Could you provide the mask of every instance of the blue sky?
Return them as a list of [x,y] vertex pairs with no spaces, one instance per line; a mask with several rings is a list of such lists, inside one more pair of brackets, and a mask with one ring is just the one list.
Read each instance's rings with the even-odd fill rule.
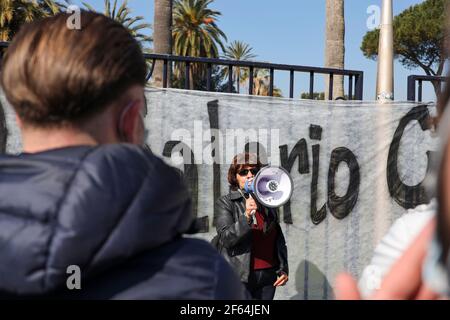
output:
[[[229,41],[240,40],[250,44],[257,56],[255,60],[277,63],[316,66],[324,66],[325,0],[215,0],[211,8],[220,11],[222,15],[218,22],[219,27],[225,32]],[[345,0],[346,33],[345,40],[346,51],[345,64],[346,69],[360,70],[364,71],[364,99],[372,101],[375,97],[376,71],[376,62],[365,58],[360,49],[361,42],[364,35],[368,30],[367,23],[369,16],[366,9],[372,5],[381,6],[381,0]],[[411,74],[423,74],[422,69],[410,70],[395,62],[395,100],[406,100],[407,76]],[[135,15],[143,15],[147,22],[153,23],[154,5],[154,0],[129,0],[129,5]],[[287,72],[275,72],[275,85],[282,89],[284,96],[288,96],[289,92],[288,86],[289,80]],[[299,97],[301,92],[308,91],[309,86],[307,77],[296,73],[295,90],[295,97]],[[394,0],[394,15],[399,13],[410,6],[423,2],[419,0]],[[424,83],[424,101],[434,100],[434,94],[430,85]],[[103,0],[86,0],[84,1],[101,10],[103,6]],[[315,84],[315,91],[323,90],[324,80],[317,78]],[[76,4],[80,4],[81,0],[72,0]]]

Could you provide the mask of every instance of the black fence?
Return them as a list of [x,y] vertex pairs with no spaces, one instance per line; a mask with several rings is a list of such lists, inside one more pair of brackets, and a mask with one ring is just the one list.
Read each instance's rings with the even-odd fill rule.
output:
[[[228,70],[228,92],[233,92],[233,68],[237,67],[249,69],[249,94],[253,96],[253,86],[255,69],[264,69],[269,71],[269,88],[268,92],[269,96],[273,96],[274,90],[274,71],[288,71],[290,75],[289,94],[290,99],[294,97],[294,89],[295,73],[298,72],[309,74],[309,97],[311,100],[314,96],[314,83],[315,75],[320,74],[329,76],[329,82],[328,99],[331,100],[333,96],[333,84],[335,75],[341,75],[349,78],[347,96],[349,100],[363,100],[363,78],[364,76],[362,71],[304,66],[296,65],[277,64],[260,62],[219,59],[190,57],[158,54],[145,54],[145,58],[153,63],[148,76],[148,81],[152,77],[156,61],[162,61],[163,67],[163,87],[167,89],[169,81],[172,77],[172,72],[173,68],[168,66],[174,63],[179,63],[184,64],[184,89],[190,89],[190,69],[192,64],[201,64],[206,65],[206,90],[211,91],[212,70],[213,66],[225,66]],[[8,42],[0,42],[0,57],[9,44]]]
[[[423,84],[424,80],[426,82],[437,83],[440,85],[444,82],[448,81],[448,77],[438,76],[416,75],[410,75],[409,77],[408,75],[407,100],[410,101],[415,101],[422,102]],[[417,97],[416,94],[416,83],[418,84],[417,89]]]
[[6,48],[9,46],[9,42],[0,42],[0,58],[2,58]]
[[[206,90],[211,91],[212,66],[224,66],[228,68],[228,92],[233,92],[233,68],[237,67],[249,69],[249,90],[248,94],[253,95],[253,85],[255,69],[262,69],[269,70],[269,96],[273,96],[274,90],[274,71],[288,71],[290,75],[289,94],[290,99],[294,97],[294,90],[295,72],[309,73],[309,96],[311,100],[314,95],[314,79],[316,74],[323,74],[329,76],[329,82],[328,99],[331,100],[333,95],[333,83],[335,75],[349,76],[347,97],[350,100],[354,99],[359,100],[363,99],[363,71],[328,68],[313,67],[307,66],[278,64],[259,62],[219,59],[190,57],[156,54],[146,54],[145,57],[153,62],[154,67],[156,61],[162,61],[163,65],[163,78],[162,80],[164,89],[168,86],[168,81],[171,77],[170,73],[172,69],[169,67],[172,62],[179,63],[184,63],[185,68],[184,71],[184,89],[190,89],[190,68],[193,63],[206,65]],[[151,78],[153,69],[150,73]]]

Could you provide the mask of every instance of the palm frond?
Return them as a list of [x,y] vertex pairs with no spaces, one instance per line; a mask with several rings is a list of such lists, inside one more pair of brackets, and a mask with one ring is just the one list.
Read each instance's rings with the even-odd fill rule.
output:
[[[141,16],[137,16],[133,17],[131,14],[131,10],[128,6],[128,0],[124,0],[118,7],[118,1],[111,2],[111,0],[104,0],[104,14],[109,17],[120,23],[129,30],[130,33],[142,44],[148,42],[152,42],[153,40],[152,36],[145,35],[138,32],[147,29],[152,29],[152,25],[148,23],[143,22],[145,17]],[[83,2],[83,5],[91,11],[96,11],[93,7],[88,4]]]
[[90,11],[91,11],[95,12],[96,10],[89,4],[85,2],[82,2],[83,6]]

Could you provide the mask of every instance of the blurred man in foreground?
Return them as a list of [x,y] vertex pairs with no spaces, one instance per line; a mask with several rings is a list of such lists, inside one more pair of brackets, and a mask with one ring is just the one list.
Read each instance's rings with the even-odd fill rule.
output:
[[[81,30],[70,30],[65,26],[69,15],[61,14],[23,27],[9,48],[3,63],[1,83],[6,96],[16,112],[23,139],[24,153],[18,156],[0,156],[0,293],[3,298],[34,297],[117,299],[237,299],[246,297],[244,289],[224,259],[205,241],[182,238],[193,222],[189,196],[177,173],[141,146],[144,142],[145,85],[146,67],[139,45],[122,25],[100,14],[81,11]],[[82,283],[73,277],[77,271]]]

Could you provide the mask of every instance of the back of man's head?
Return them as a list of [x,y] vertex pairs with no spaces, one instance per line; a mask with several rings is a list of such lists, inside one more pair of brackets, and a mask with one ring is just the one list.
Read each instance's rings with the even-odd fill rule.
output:
[[24,124],[39,128],[58,127],[68,124],[77,124],[100,113],[128,89],[135,85],[144,86],[145,82],[146,64],[139,45],[126,28],[119,23],[100,14],[81,10],[81,30],[68,29],[67,22],[71,17],[67,14],[60,14],[23,26],[9,47],[3,62],[1,84],[7,98]]

